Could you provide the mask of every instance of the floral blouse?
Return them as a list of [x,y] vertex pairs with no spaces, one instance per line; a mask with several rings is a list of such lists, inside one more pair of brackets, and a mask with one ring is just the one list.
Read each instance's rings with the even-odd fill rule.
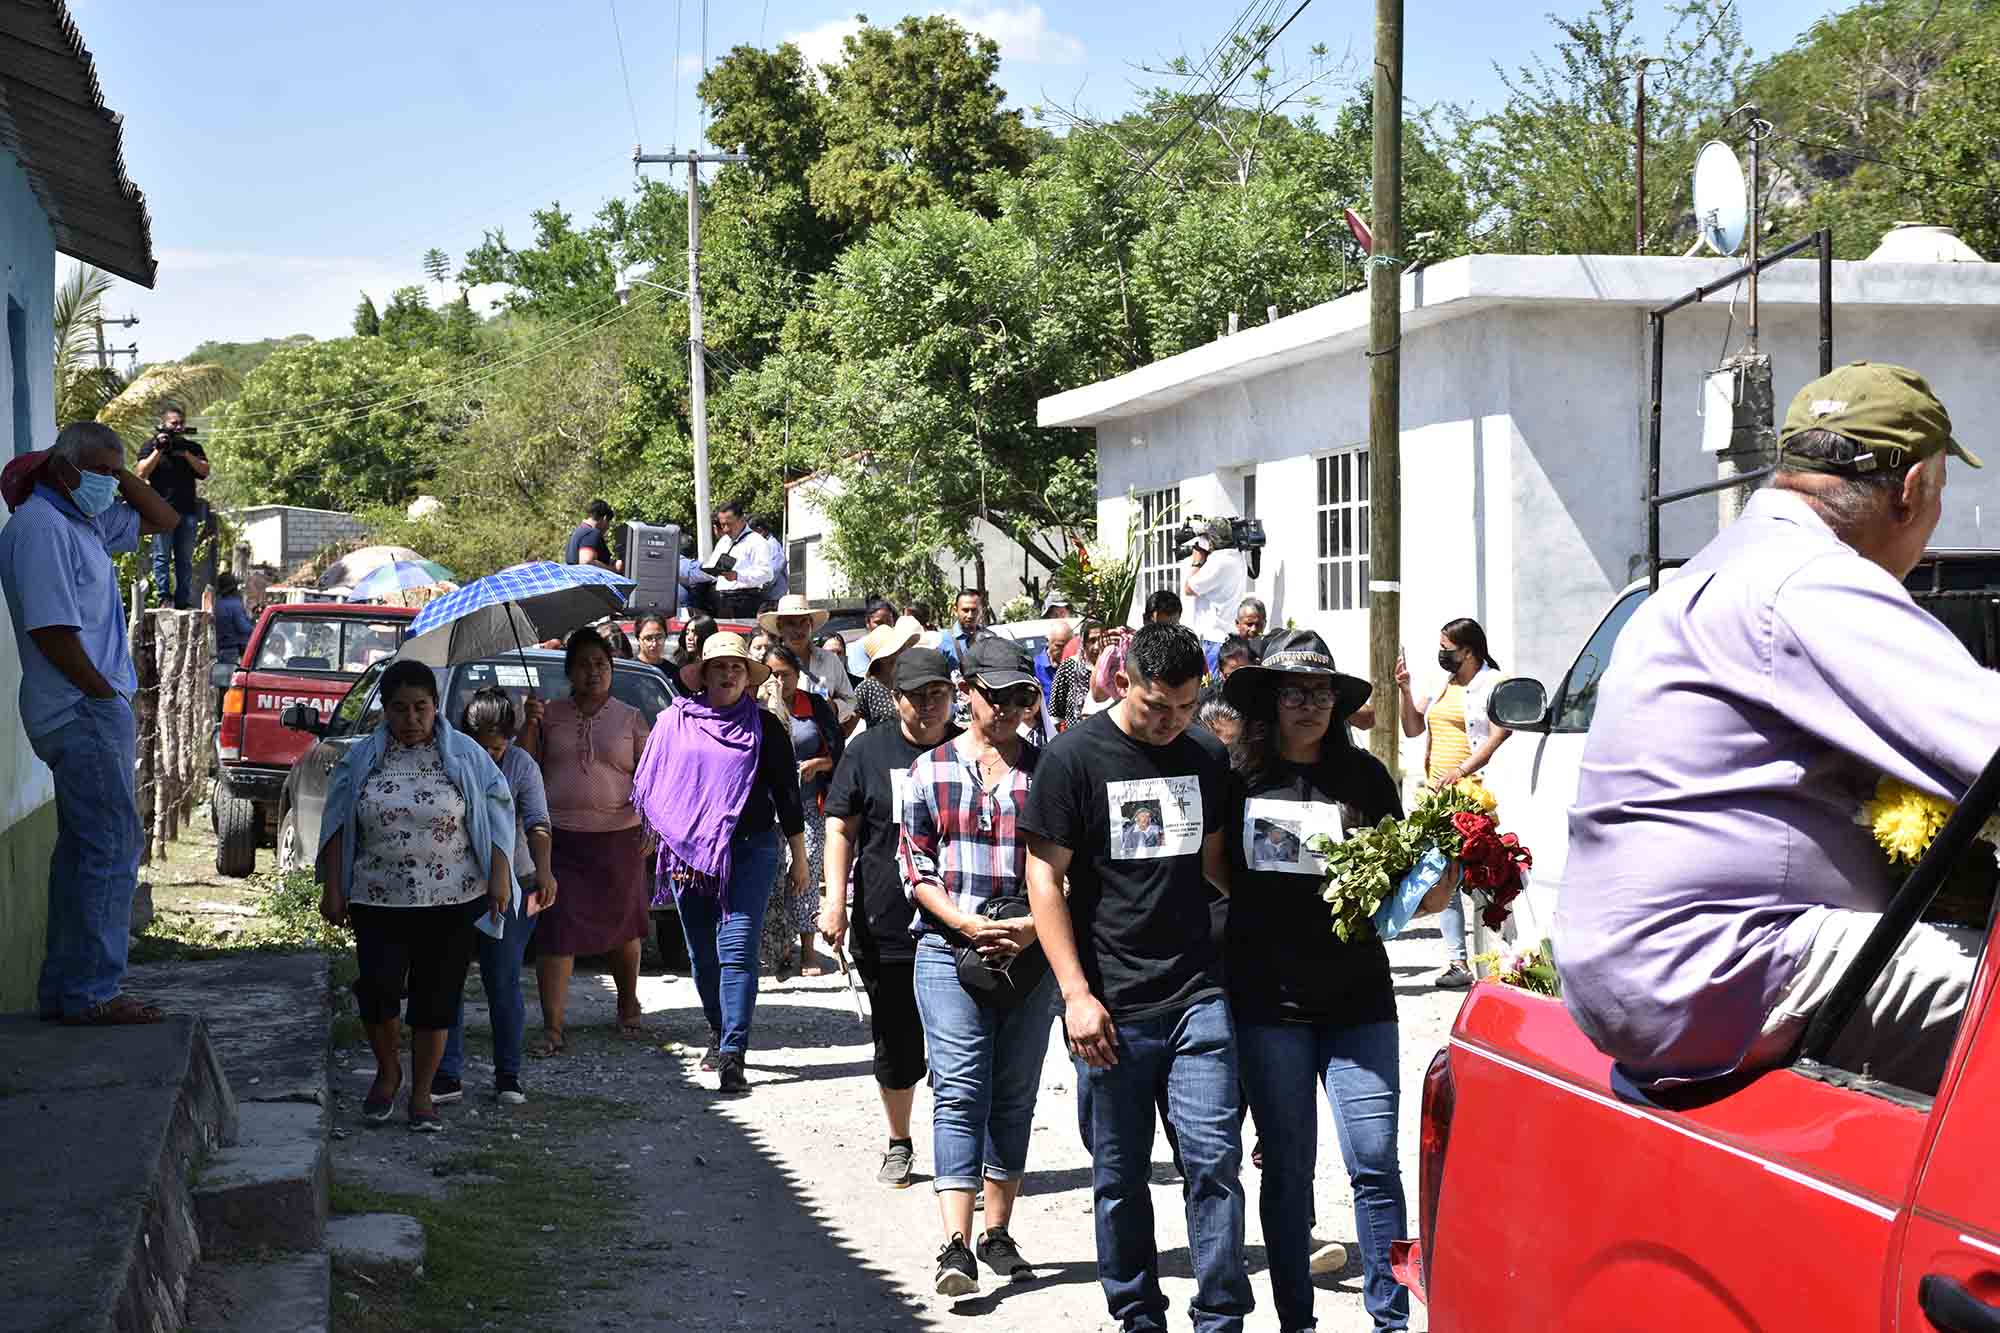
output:
[[356,846],[352,901],[362,905],[388,907],[432,907],[464,903],[485,896],[487,875],[472,853],[464,798],[445,771],[436,742],[406,747],[391,741],[378,767],[366,780],[358,797],[355,820]]

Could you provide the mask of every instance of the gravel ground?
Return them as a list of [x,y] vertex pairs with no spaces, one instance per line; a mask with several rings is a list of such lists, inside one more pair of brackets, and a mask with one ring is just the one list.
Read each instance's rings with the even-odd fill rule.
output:
[[[940,1227],[930,1189],[928,1094],[919,1092],[914,1122],[918,1184],[901,1192],[873,1181],[885,1134],[870,1068],[871,1047],[839,977],[762,983],[749,1069],[753,1095],[724,1102],[696,1066],[707,1033],[691,982],[684,976],[646,975],[640,986],[650,1032],[643,1043],[616,1040],[610,977],[579,970],[571,991],[571,1053],[526,1065],[527,1087],[618,1103],[628,1115],[591,1117],[568,1134],[551,1124],[552,1147],[624,1187],[623,1239],[594,1253],[565,1253],[541,1236],[547,1258],[566,1269],[564,1313],[553,1326],[579,1330],[640,1325],[682,1329],[997,1330],[1113,1331],[1095,1275],[1088,1157],[1076,1133],[1073,1069],[1058,1040],[1051,1040],[1034,1127],[1028,1178],[1011,1228],[1040,1277],[1003,1287],[982,1267],[980,1293],[954,1302],[930,1293]],[[1431,989],[1441,949],[1434,929],[1391,943],[1402,1021],[1402,1112],[1399,1144],[1412,1213],[1416,1203],[1417,1095],[1426,1064],[1444,1040],[1462,994]],[[1178,1187],[1163,1138],[1155,1138],[1153,1195],[1166,1292],[1180,1328],[1193,1291]],[[1352,1203],[1325,1100],[1319,1097],[1320,1161],[1315,1193],[1322,1233],[1354,1247]],[[1358,1257],[1343,1273],[1319,1280],[1316,1314],[1323,1333],[1369,1329],[1360,1301]],[[1257,1205],[1258,1173],[1246,1170],[1247,1240],[1257,1306],[1248,1327],[1275,1330]],[[518,1116],[492,1104],[482,1041],[468,1049],[467,1098],[448,1118]],[[389,1188],[416,1163],[349,1151],[339,1166]],[[436,1142],[399,1148],[394,1159],[422,1158],[448,1145]],[[484,1004],[469,1001],[469,1028],[485,1027]],[[530,1040],[539,1034],[536,1005],[529,999]],[[366,1076],[350,1075],[357,1101]],[[1425,1327],[1417,1305],[1412,1328]]]

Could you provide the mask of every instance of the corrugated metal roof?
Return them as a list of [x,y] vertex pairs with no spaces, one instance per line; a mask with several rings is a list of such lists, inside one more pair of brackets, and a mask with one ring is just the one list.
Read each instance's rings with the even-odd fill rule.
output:
[[0,149],[12,154],[19,162],[51,224],[57,250],[151,289],[156,271],[144,194],[127,178],[122,153],[122,117],[106,108],[92,60],[62,0],[0,0]]

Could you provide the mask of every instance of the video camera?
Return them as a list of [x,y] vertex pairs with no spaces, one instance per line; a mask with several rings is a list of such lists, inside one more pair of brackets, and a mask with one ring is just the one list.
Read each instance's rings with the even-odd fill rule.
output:
[[1177,553],[1183,559],[1190,553],[1197,538],[1207,537],[1215,551],[1237,549],[1244,552],[1246,572],[1253,579],[1259,577],[1262,548],[1268,543],[1262,520],[1228,517],[1211,519],[1189,515],[1175,534]]
[[163,449],[184,438],[195,436],[198,432],[196,427],[184,424],[178,427],[161,426],[154,437],[155,444]]

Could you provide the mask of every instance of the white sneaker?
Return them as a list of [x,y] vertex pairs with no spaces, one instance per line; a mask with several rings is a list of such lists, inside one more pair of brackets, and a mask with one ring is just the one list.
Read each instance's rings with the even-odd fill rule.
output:
[[1309,1273],[1314,1276],[1339,1273],[1347,1266],[1348,1252],[1341,1242],[1323,1240],[1313,1235],[1309,1239],[1310,1250]]

